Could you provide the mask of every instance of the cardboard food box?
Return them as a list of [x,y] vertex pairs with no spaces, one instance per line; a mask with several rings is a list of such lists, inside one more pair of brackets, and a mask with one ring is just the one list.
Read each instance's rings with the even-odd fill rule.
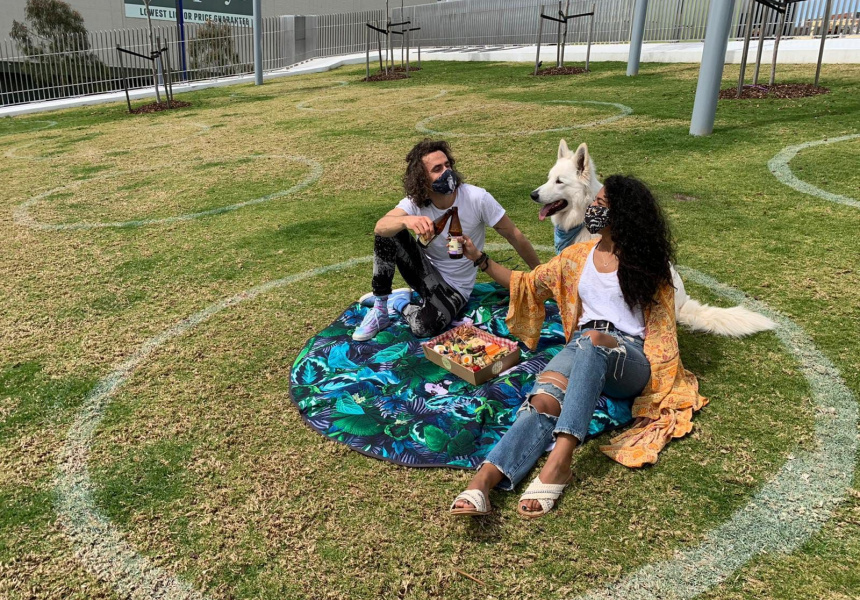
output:
[[[514,366],[520,362],[521,358],[520,350],[516,342],[490,334],[471,325],[461,325],[422,344],[426,358],[473,385],[479,385],[495,377],[501,372]],[[440,354],[433,350],[434,346],[452,339],[458,335],[464,335],[470,333],[488,343],[493,343],[508,349],[509,353],[477,371],[458,363],[449,356]]]

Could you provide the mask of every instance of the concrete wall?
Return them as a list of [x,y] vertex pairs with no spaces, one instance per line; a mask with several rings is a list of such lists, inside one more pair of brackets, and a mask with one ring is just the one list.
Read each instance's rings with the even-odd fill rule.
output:
[[[375,9],[384,9],[386,0],[262,0],[263,17],[286,15],[330,14]],[[81,14],[89,31],[127,28],[146,28],[146,19],[126,18],[123,0],[65,0]],[[0,0],[0,40],[8,39],[13,20],[24,21],[26,0]],[[434,0],[403,0],[404,7],[430,3]],[[400,8],[400,0],[390,0],[391,9]],[[186,10],[191,8],[191,0],[183,0]],[[168,21],[156,21],[155,23],[165,25]]]

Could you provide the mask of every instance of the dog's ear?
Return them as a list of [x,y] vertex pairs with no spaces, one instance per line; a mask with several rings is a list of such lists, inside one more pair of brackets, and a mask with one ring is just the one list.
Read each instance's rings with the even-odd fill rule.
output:
[[559,144],[558,153],[558,159],[566,158],[571,156],[571,152],[565,140],[561,139]]
[[589,180],[591,175],[590,170],[590,159],[587,144],[583,142],[577,149],[574,158],[574,162],[578,176]]

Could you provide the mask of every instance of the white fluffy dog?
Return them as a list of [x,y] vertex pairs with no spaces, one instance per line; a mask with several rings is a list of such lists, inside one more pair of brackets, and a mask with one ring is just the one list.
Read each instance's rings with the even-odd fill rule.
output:
[[[583,225],[585,208],[593,202],[602,185],[597,178],[595,166],[589,155],[586,143],[581,144],[575,152],[571,152],[565,140],[560,140],[557,161],[549,172],[547,182],[530,193],[532,199],[542,205],[539,214],[540,221],[550,217],[555,227],[555,246],[557,254],[571,244],[589,240],[594,237]],[[775,328],[775,324],[766,317],[742,307],[720,308],[699,303],[687,295],[683,282],[673,266],[672,271],[675,289],[676,320],[692,330],[737,337]]]

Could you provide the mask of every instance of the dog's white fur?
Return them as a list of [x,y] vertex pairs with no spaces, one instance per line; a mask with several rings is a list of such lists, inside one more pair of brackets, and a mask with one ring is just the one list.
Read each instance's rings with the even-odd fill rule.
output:
[[[542,206],[541,220],[550,213],[553,225],[567,232],[583,223],[585,210],[594,200],[602,185],[597,176],[596,168],[589,154],[587,145],[582,142],[575,152],[571,152],[565,140],[560,140],[557,161],[549,172],[547,182],[533,191],[531,197]],[[737,337],[775,328],[775,323],[763,315],[738,306],[727,308],[714,307],[700,303],[687,295],[683,282],[673,266],[671,267],[675,289],[675,305],[677,321],[692,330]],[[590,234],[585,227],[570,243],[577,243],[598,237]]]

